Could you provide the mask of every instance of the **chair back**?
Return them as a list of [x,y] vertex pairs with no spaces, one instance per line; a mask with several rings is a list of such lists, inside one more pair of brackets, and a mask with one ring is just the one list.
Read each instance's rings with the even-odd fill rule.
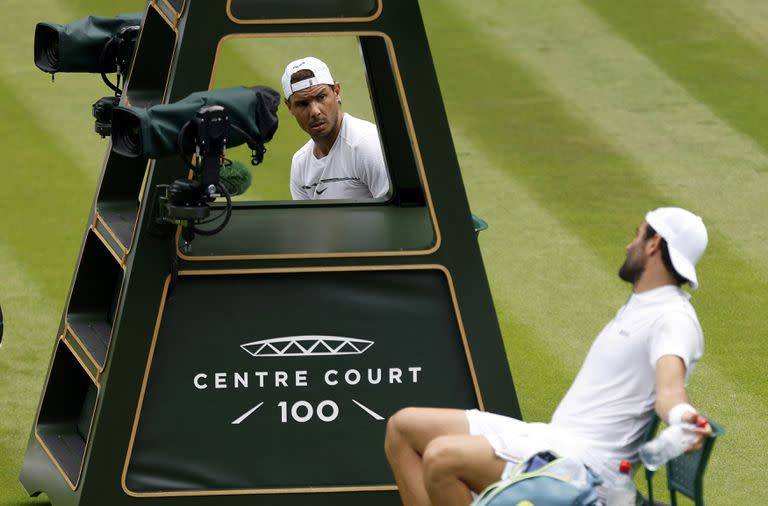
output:
[[711,420],[709,422],[712,428],[712,436],[706,439],[702,448],[692,453],[685,453],[667,463],[667,481],[671,496],[673,506],[677,503],[676,496],[678,492],[692,499],[697,506],[704,506],[703,491],[703,479],[705,470],[717,437],[724,435],[724,428],[715,422]]
[[[713,448],[717,438],[725,434],[725,429],[715,421],[709,420],[712,430],[712,436],[706,439],[700,449],[691,453],[685,453],[667,463],[667,484],[673,506],[677,505],[677,492],[693,500],[696,506],[704,506],[703,491],[703,476]],[[652,483],[654,472],[645,468],[645,475],[648,485],[648,504],[654,504]],[[655,416],[646,433],[645,441],[649,441],[654,437],[659,425],[660,419]]]

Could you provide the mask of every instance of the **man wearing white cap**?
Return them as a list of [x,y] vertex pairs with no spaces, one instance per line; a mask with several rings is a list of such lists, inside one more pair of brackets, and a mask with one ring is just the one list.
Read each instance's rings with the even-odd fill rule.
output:
[[[630,298],[596,338],[576,378],[555,412],[550,423],[527,423],[487,412],[429,408],[406,408],[396,413],[388,422],[385,449],[405,506],[465,506],[471,502],[471,491],[478,492],[499,479],[515,464],[540,451],[547,450],[582,461],[602,475],[605,487],[609,487],[618,475],[619,462],[624,459],[634,461],[654,411],[669,425],[697,421],[699,414],[689,403],[686,391],[687,379],[703,352],[703,334],[694,310],[680,285],[687,282],[693,290],[699,286],[695,267],[705,250],[709,238],[701,218],[683,209],[669,207],[649,211],[627,248],[626,259],[618,274],[634,286]],[[701,428],[690,450],[698,449],[712,430],[707,423]]]
[[374,124],[341,112],[340,84],[334,80],[326,64],[315,57],[307,57],[289,63],[281,79],[286,104],[302,129],[310,135],[310,140],[294,154],[291,166],[290,186],[292,197],[297,200],[332,199],[369,199],[387,197],[389,190],[389,181],[377,129]]

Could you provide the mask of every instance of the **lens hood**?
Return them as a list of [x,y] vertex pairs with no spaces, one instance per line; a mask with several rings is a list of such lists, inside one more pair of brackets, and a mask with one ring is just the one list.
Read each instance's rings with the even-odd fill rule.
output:
[[139,114],[146,110],[117,106],[112,111],[112,148],[116,153],[129,158],[135,158],[144,156],[144,136],[142,130],[142,121]]

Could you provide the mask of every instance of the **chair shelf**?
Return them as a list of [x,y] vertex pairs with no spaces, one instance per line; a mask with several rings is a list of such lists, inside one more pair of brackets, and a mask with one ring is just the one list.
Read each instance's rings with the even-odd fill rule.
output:
[[123,259],[127,254],[131,244],[138,214],[139,208],[138,201],[119,201],[100,203],[97,208],[97,216],[94,222],[94,227],[114,251]]
[[108,246],[98,238],[92,229],[86,239],[81,264],[76,277],[66,316],[67,328],[101,372],[104,367],[110,341],[113,321],[123,277],[123,268]]
[[71,332],[98,368],[99,370],[103,370],[110,341],[112,326],[108,321],[99,318],[102,316],[98,314],[75,314],[67,316],[67,323]]
[[73,490],[77,488],[83,464],[98,392],[98,386],[89,375],[65,340],[61,339],[58,343],[35,429],[35,434],[46,451]]

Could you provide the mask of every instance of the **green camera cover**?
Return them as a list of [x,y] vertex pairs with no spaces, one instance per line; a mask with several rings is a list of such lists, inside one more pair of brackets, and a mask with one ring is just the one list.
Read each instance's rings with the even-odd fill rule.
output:
[[[119,154],[129,157],[161,158],[179,153],[179,134],[186,125],[202,107],[216,105],[224,107],[234,128],[229,132],[227,146],[232,147],[248,142],[250,147],[255,148],[271,140],[278,127],[277,109],[280,102],[280,94],[271,88],[263,86],[246,87],[240,86],[208,91],[196,92],[176,102],[168,104],[160,104],[147,108],[120,106],[113,110],[112,126],[113,150]],[[195,146],[185,136],[182,149],[185,152],[192,152]],[[246,133],[248,137],[244,136],[237,128]]]
[[127,26],[142,25],[143,12],[116,15],[112,17],[90,16],[65,25],[41,22],[36,25],[34,48],[35,63],[38,68],[48,73],[65,72],[113,73],[117,70],[113,62],[101,62],[101,56],[105,46],[119,30]]

